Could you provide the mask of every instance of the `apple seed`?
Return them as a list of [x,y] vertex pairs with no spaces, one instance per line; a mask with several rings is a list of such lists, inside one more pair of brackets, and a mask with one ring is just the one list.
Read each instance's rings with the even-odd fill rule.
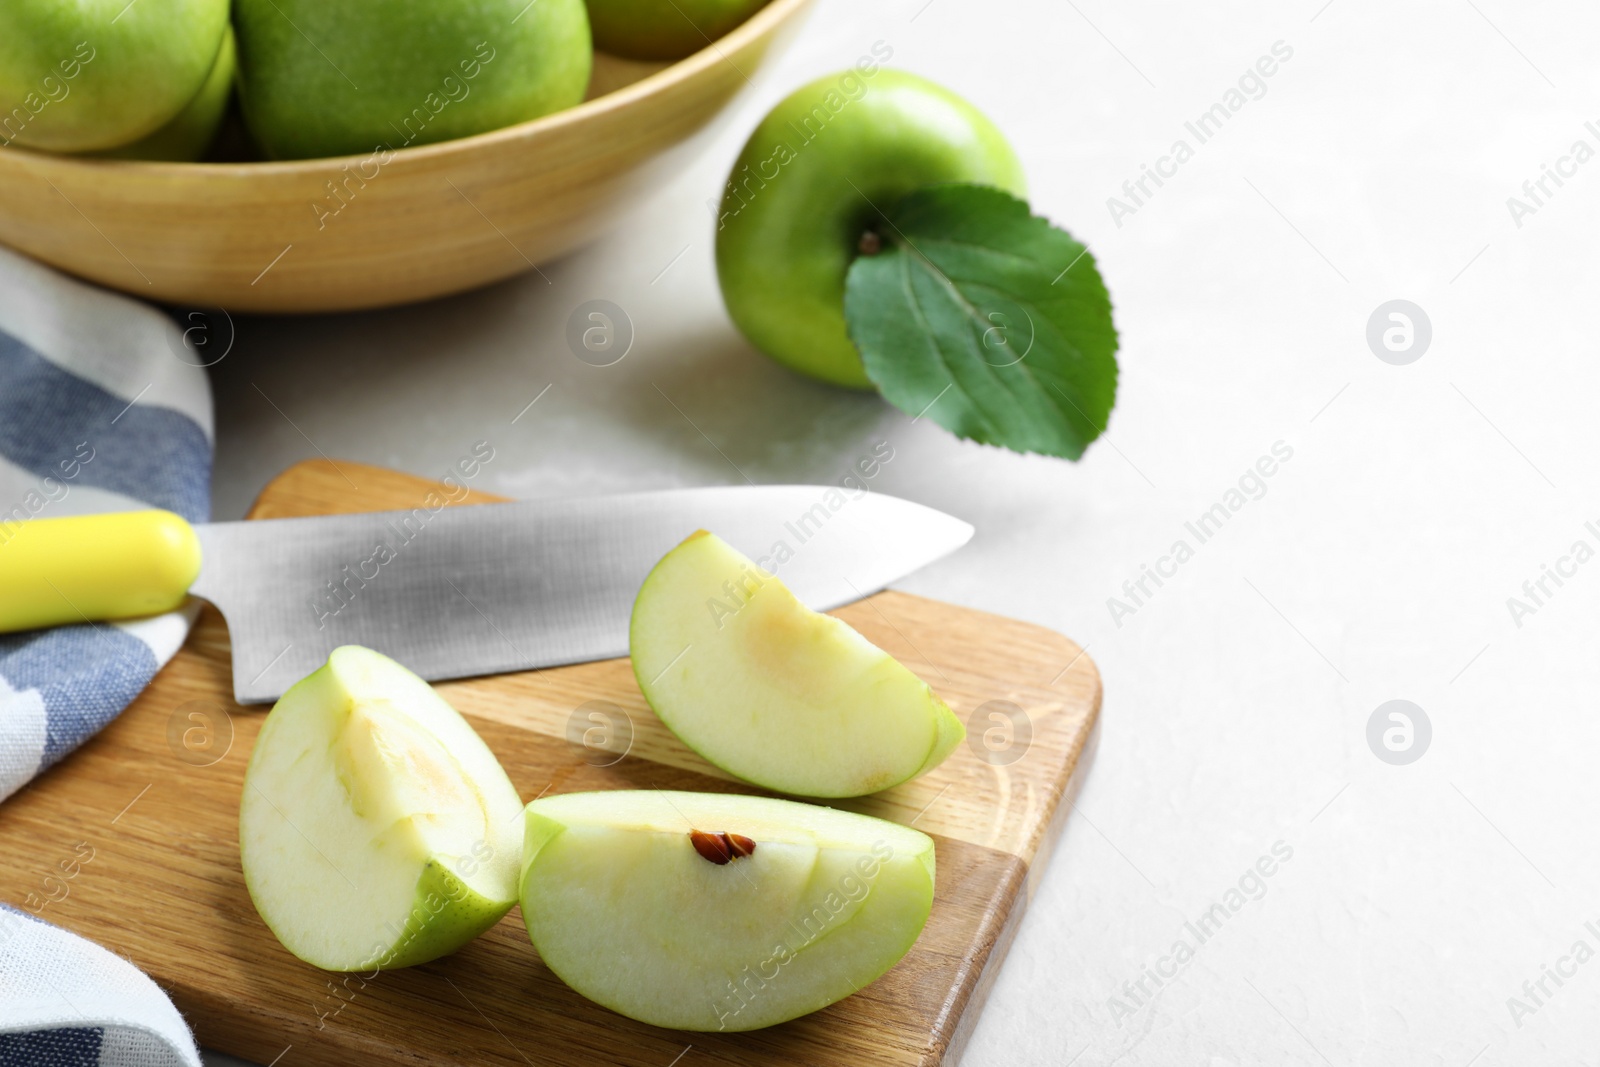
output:
[[723,832],[711,833],[692,829],[689,834],[693,847],[702,858],[717,865],[724,865],[736,858],[752,855],[755,849],[755,842],[747,836]]

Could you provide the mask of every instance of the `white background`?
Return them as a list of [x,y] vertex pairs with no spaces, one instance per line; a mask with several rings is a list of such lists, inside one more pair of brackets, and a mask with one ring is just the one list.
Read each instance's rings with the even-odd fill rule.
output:
[[[968,1064],[1567,1064],[1600,1061],[1600,960],[1587,963],[1518,1027],[1505,1002],[1566,952],[1600,914],[1595,825],[1598,562],[1586,565],[1518,628],[1505,601],[1562,556],[1595,518],[1596,262],[1600,160],[1587,164],[1518,228],[1505,201],[1566,151],[1599,113],[1592,6],[1487,0],[1178,3],[1026,0],[821,0],[788,51],[759,75],[691,166],[580,255],[476,294],[387,313],[242,323],[236,349],[218,368],[217,514],[234,518],[273,473],[315,452],[440,474],[481,437],[499,450],[478,485],[522,498],[741,481],[835,481],[879,439],[896,449],[876,486],[975,522],[974,543],[900,587],[1052,626],[1088,646],[1107,686],[1100,753],[975,1034]],[[797,378],[752,351],[727,323],[715,284],[707,207],[744,137],[770,105],[804,80],[848,66],[880,39],[894,48],[893,64],[931,76],[970,98],[1007,132],[1027,166],[1035,208],[1090,243],[1115,300],[1123,378],[1108,435],[1077,465],[964,444],[881,403]],[[1253,101],[1120,228],[1105,204],[1280,39],[1294,51]],[[1138,612],[1115,625],[1105,603],[1280,440],[1294,458]],[[1294,858],[1132,1019],[1116,1019],[1109,1003],[1279,840]],[[562,337],[569,311],[591,297],[614,300],[631,315],[639,339],[623,363],[601,370],[575,360]],[[1395,297],[1415,301],[1433,321],[1432,347],[1408,367],[1381,363],[1364,341],[1369,314]],[[1432,720],[1432,747],[1411,766],[1387,766],[1368,749],[1365,723],[1379,703],[1414,700]]]

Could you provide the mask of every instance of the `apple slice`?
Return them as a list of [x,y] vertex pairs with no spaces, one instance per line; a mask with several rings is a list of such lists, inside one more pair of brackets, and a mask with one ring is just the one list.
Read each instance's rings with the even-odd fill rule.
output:
[[807,609],[783,584],[719,538],[702,529],[671,550],[648,575],[636,599],[629,629],[633,669],[648,704],[683,742],[729,774],[776,791],[815,797],[852,797],[885,789],[928,771],[945,759],[966,735],[959,720],[925,683],[842,621]]
[[290,952],[310,964],[333,971],[375,970],[423,963],[453,951],[494,925],[515,903],[521,841],[520,798],[495,757],[466,721],[423,680],[391,659],[368,649],[349,645],[334,650],[326,664],[287,691],[264,721],[247,769],[240,809],[241,860],[247,887],[262,919]]
[[527,806],[520,902],[530,938],[549,968],[581,995],[638,1021],[681,1030],[749,1030],[782,1022],[829,1005],[881,976],[912,947],[929,916],[934,894],[934,841],[917,830],[870,817],[791,801],[760,797],[663,791],[622,790],[543,797]]

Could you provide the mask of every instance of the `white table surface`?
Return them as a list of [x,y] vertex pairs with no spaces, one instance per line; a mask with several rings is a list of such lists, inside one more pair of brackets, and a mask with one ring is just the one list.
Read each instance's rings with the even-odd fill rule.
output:
[[[1499,0],[1178,3],[1026,0],[822,0],[790,49],[758,77],[693,167],[584,252],[525,277],[459,298],[378,314],[242,322],[236,348],[218,367],[217,515],[236,517],[270,475],[317,452],[425,473],[441,472],[480,437],[498,449],[479,485],[523,498],[740,481],[834,481],[879,440],[895,449],[876,486],[974,521],[974,543],[899,587],[1045,624],[1087,644],[1106,685],[1100,753],[972,1040],[967,1064],[1555,1064],[1600,1059],[1600,961],[1559,963],[1579,940],[1600,951],[1600,864],[1594,842],[1600,563],[1584,565],[1518,626],[1506,602],[1581,539],[1600,549],[1595,407],[1600,160],[1584,165],[1518,227],[1505,201],[1582,139],[1600,149],[1595,9],[1574,2],[1526,7]],[[769,106],[804,79],[847,66],[879,39],[894,47],[893,63],[948,83],[998,120],[1026,162],[1035,208],[1090,242],[1115,299],[1123,382],[1109,432],[1078,465],[964,444],[877,401],[796,378],[753,352],[727,322],[715,284],[708,208],[743,138]],[[1278,841],[1293,853],[1173,978],[1131,986]],[[576,360],[562,337],[569,311],[594,297],[625,307],[638,332],[628,358],[604,370]],[[1395,297],[1416,302],[1432,320],[1432,346],[1410,366],[1380,362],[1364,340],[1369,314]],[[1432,720],[1432,746],[1409,766],[1382,763],[1366,743],[1367,718],[1389,699],[1413,700]],[[1199,146],[1184,129],[1280,39],[1294,54],[1213,139]],[[1281,440],[1294,456],[1203,546],[1184,529]],[[1117,226],[1105,201],[1184,136],[1196,152],[1154,196]],[[1197,550],[1135,613],[1114,621],[1106,601],[1183,538]],[[1576,973],[1518,1015],[1507,1005],[1546,965]]]

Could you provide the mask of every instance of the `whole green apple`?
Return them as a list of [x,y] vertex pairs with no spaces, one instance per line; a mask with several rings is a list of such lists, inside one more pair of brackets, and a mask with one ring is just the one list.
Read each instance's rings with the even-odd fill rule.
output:
[[0,1],[0,145],[15,144],[54,151],[83,152],[112,148],[140,139],[167,123],[194,98],[214,67],[228,22],[229,0],[15,0]]
[[831,383],[858,388],[872,388],[846,330],[843,307],[846,274],[866,235],[902,195],[929,185],[956,182],[990,185],[1022,197],[1026,187],[1020,164],[1001,132],[969,102],[929,80],[864,60],[852,69],[811,82],[780,102],[755,130],[735,163],[721,203],[716,240],[716,258],[721,292],[732,320],[755,347],[789,367]]
[[588,10],[596,48],[614,55],[638,59],[677,59],[698,51],[735,28],[766,4],[768,0],[588,0]]
[[132,143],[93,154],[105,158],[140,160],[190,162],[200,159],[210,146],[225,115],[237,73],[235,34],[229,26],[211,72],[197,95],[173,118],[154,132]]
[[529,120],[582,102],[592,66],[592,49],[584,0],[397,0],[331,3],[326,0],[235,0],[234,19],[239,41],[241,107],[251,133],[268,156],[285,159],[367,153],[380,146],[395,149],[472,135]]

